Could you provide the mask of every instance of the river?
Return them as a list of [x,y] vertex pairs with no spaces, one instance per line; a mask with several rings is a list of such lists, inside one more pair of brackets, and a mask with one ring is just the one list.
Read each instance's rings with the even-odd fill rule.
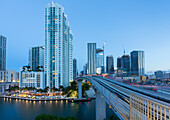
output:
[[60,116],[66,117],[67,116],[73,116],[77,118],[79,119],[77,120],[95,120],[95,100],[93,100],[89,102],[79,102],[75,103],[58,101],[46,101],[38,102],[22,101],[6,99],[0,98],[0,120],[34,120],[36,116],[43,113],[47,114],[51,114],[55,115],[59,117]]

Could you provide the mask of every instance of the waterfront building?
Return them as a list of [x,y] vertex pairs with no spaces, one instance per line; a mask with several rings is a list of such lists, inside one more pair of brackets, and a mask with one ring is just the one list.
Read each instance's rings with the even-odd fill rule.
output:
[[144,71],[144,51],[133,51],[130,53],[131,59],[131,73],[132,75],[141,76],[145,74]]
[[112,74],[114,73],[114,63],[113,56],[107,56],[106,59],[106,69],[107,73]]
[[43,89],[45,88],[44,73],[43,71],[25,71],[21,69],[20,72],[19,82],[19,86],[20,88],[29,87],[35,87],[37,89]]
[[97,56],[96,63],[96,73],[100,74],[104,73],[104,50],[100,48],[99,47],[96,51],[96,58]]
[[88,48],[88,74],[96,74],[96,43],[88,43],[87,50]]
[[65,87],[69,86],[69,83],[73,81],[73,64],[72,55],[73,47],[72,43],[73,39],[73,35],[70,29],[68,19],[67,21],[67,16],[64,12],[64,8],[60,5],[52,2],[52,4],[48,4],[46,8],[45,9],[45,65],[44,63],[45,78],[46,86],[50,87],[51,88],[56,87],[54,88],[59,88],[59,86],[61,86]]
[[0,71],[6,71],[6,44],[7,38],[1,35],[0,36]]
[[73,79],[74,81],[77,76],[77,60],[75,59],[73,59]]
[[0,82],[6,82],[7,80],[7,78],[6,71],[0,71]]
[[128,73],[130,72],[130,59],[129,55],[123,55],[121,58],[121,68]]
[[0,82],[19,82],[19,72],[16,72],[16,70],[7,70],[5,71],[0,71]]
[[39,46],[37,47],[33,47],[29,49],[29,64],[30,68],[32,71],[36,71],[40,69],[43,69],[44,67],[44,46]]
[[16,72],[16,70],[7,70],[6,73],[6,82],[19,82],[19,72]]
[[117,59],[117,68],[121,68],[121,58],[119,56]]

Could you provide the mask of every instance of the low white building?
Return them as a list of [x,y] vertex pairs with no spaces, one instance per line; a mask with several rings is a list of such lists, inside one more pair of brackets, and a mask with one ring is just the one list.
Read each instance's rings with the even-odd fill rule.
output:
[[7,70],[6,72],[7,78],[7,82],[19,82],[19,74],[20,73],[16,72],[16,70]]
[[43,89],[45,88],[44,73],[43,71],[22,71],[21,69],[20,73],[19,82],[19,86],[20,88],[29,87],[35,87],[37,89]]
[[16,72],[16,70],[7,70],[5,71],[0,71],[0,82],[19,82],[19,72]]

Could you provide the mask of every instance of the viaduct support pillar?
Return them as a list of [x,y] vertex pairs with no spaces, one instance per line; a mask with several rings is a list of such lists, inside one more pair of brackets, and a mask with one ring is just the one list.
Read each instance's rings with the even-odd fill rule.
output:
[[81,99],[82,99],[82,80],[78,80],[78,98]]
[[96,93],[96,120],[105,120],[106,118],[106,103],[104,97],[105,96],[102,96],[99,92],[98,90]]

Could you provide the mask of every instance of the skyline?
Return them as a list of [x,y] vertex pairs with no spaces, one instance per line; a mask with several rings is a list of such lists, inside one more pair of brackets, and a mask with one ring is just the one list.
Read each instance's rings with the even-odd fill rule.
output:
[[[113,55],[114,59],[114,65],[116,68],[116,61],[117,57],[121,57],[123,54],[123,50],[126,49],[126,54],[130,54],[131,51],[136,50],[145,50],[145,62],[146,74],[148,71],[165,70],[170,69],[170,65],[168,65],[170,57],[168,55],[170,49],[168,45],[170,37],[168,34],[170,31],[168,28],[170,28],[170,9],[167,9],[170,5],[168,5],[169,1],[165,2],[153,1],[138,2],[134,1],[130,2],[120,2],[108,0],[108,1],[104,3],[100,1],[97,2],[97,7],[95,2],[84,1],[82,2],[75,0],[72,2],[68,1],[57,0],[53,1],[60,4],[65,8],[65,12],[68,16],[68,19],[73,32],[74,37],[73,44],[73,58],[77,58],[79,72],[83,69],[83,65],[87,62],[87,42],[97,42],[97,48],[101,48],[104,41],[106,41],[105,52],[105,57],[108,55]],[[45,1],[40,2],[40,0],[36,1],[31,0],[26,2],[22,2],[21,0],[11,1],[11,5],[7,3],[10,1],[0,0],[0,12],[1,16],[7,16],[0,19],[0,34],[7,37],[7,69],[15,69],[19,72],[19,68],[28,63],[29,48],[37,46],[44,46],[44,42],[45,38],[44,33],[45,24],[44,23],[45,13],[44,11],[47,4],[52,2],[43,0]],[[88,9],[84,9],[86,5],[88,5]],[[101,29],[95,29],[99,26],[101,26]],[[22,16],[15,14],[16,13],[22,14]],[[118,12],[113,10],[120,10]],[[19,32],[14,33],[15,30]],[[102,13],[103,17],[99,14]],[[120,8],[120,3],[122,5]],[[99,8],[104,8],[102,10]],[[103,30],[108,30],[108,32]],[[22,11],[19,9],[23,9]],[[103,13],[107,12],[107,14]],[[82,12],[84,15],[83,17]]]

